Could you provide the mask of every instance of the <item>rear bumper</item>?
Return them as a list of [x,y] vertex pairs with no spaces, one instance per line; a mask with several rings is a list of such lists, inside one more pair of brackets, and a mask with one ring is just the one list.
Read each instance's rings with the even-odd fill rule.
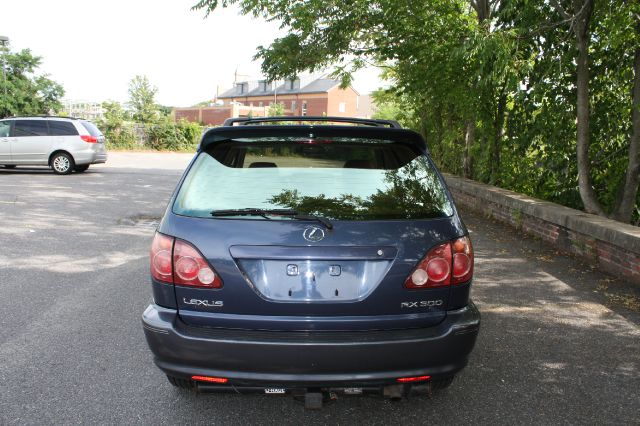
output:
[[91,164],[95,164],[106,163],[108,156],[108,154],[106,153],[97,153]]
[[479,330],[480,314],[472,302],[465,308],[448,312],[446,319],[439,325],[423,329],[349,332],[277,332],[210,329],[186,326],[178,317],[176,310],[150,305],[143,314],[143,326],[147,341],[153,353],[156,365],[166,373],[175,377],[190,378],[193,374],[228,378],[230,385],[241,386],[366,386],[392,384],[400,377],[429,375],[435,378],[450,376],[463,368],[474,345]]
[[72,153],[74,158],[75,164],[80,165],[89,164],[93,164],[106,163],[108,156],[107,152],[103,151],[95,151],[91,149],[80,151],[76,151]]

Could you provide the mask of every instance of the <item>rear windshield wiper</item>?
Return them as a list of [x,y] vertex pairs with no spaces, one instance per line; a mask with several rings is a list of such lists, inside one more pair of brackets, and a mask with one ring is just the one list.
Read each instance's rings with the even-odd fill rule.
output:
[[332,223],[327,219],[323,217],[315,215],[308,215],[298,214],[298,212],[292,209],[271,209],[249,208],[245,208],[241,209],[227,209],[213,210],[210,214],[215,217],[234,216],[260,216],[266,219],[272,219],[268,216],[286,216],[298,220],[310,220],[317,221],[324,225],[328,229],[332,229],[333,227]]
[[210,214],[215,217],[228,216],[261,216],[267,219],[270,219],[269,215],[284,215],[288,216],[297,214],[294,210],[288,209],[271,209],[249,208],[244,208],[242,209],[227,209],[213,210]]

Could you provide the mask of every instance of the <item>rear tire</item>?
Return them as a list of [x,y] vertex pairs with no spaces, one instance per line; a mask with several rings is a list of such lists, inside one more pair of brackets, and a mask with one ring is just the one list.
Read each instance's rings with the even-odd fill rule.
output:
[[178,388],[183,389],[191,390],[195,388],[193,381],[187,379],[174,377],[172,376],[167,375],[168,380],[173,386]]
[[76,173],[82,173],[86,171],[89,167],[89,165],[76,165],[74,169]]
[[74,160],[69,154],[62,152],[54,154],[54,155],[51,159],[51,166],[54,172],[54,173],[62,175],[70,174],[73,170],[75,166]]
[[16,165],[4,165],[4,168],[8,169],[12,169],[16,168]]

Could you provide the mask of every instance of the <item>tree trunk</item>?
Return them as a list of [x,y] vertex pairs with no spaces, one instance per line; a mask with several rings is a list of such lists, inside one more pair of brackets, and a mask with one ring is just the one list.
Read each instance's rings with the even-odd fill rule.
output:
[[494,121],[494,135],[492,147],[490,168],[491,172],[491,182],[496,185],[500,183],[501,142],[502,142],[504,125],[505,112],[507,97],[503,90],[498,99]]
[[477,14],[479,23],[481,23],[485,20],[490,17],[491,11],[491,7],[490,0],[478,0],[474,1],[470,1],[472,6],[475,10]]
[[470,119],[466,121],[465,132],[465,144],[463,160],[463,171],[464,177],[468,178],[472,178],[472,160],[470,151],[475,141],[476,124],[474,119]]
[[577,80],[576,84],[577,96],[577,158],[579,191],[586,212],[601,215],[605,215],[593,188],[590,174],[591,168],[589,154],[589,117],[590,113],[589,98],[589,24],[594,0],[585,0],[583,1],[574,1],[575,19],[574,25],[578,50],[577,65]]
[[[617,220],[629,223],[631,219],[635,205],[640,178],[640,47],[636,47],[634,63],[634,79],[632,93],[632,132],[629,145],[628,156],[628,165],[624,184],[618,194],[615,207],[611,217]],[[640,22],[636,27],[636,31],[640,34]]]

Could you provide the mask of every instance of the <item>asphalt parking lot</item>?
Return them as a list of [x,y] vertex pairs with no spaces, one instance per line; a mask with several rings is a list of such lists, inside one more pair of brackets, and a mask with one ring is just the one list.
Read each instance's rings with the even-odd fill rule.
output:
[[130,154],[112,153],[108,165],[92,167],[84,174],[57,176],[45,169],[0,170],[0,424],[244,424],[323,423],[388,424],[393,423],[448,424],[472,423],[513,424],[640,424],[640,319],[633,311],[608,302],[601,289],[626,286],[570,258],[559,256],[538,242],[469,212],[461,212],[471,231],[476,251],[476,277],[473,296],[483,315],[480,336],[469,363],[450,388],[429,399],[417,398],[396,402],[374,397],[343,397],[316,412],[305,411],[302,404],[288,397],[261,395],[197,395],[174,389],[154,366],[142,332],[140,316],[150,299],[146,258],[156,218],[160,216],[190,154]]

